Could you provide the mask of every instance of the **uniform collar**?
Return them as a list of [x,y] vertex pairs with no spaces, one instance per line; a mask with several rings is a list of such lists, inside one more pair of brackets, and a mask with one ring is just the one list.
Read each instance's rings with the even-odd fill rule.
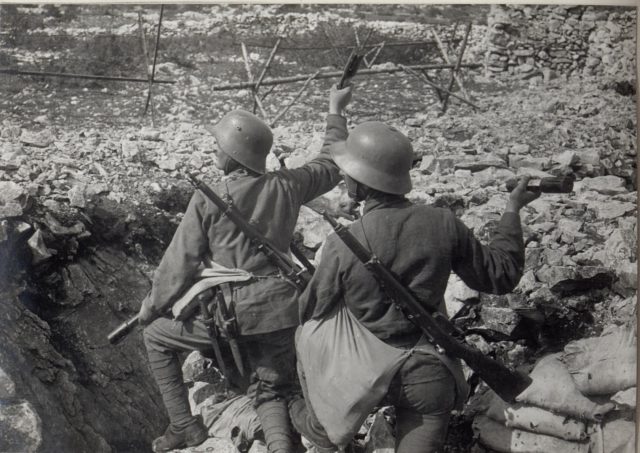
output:
[[363,211],[363,215],[373,210],[394,207],[404,207],[408,206],[412,203],[402,195],[383,194],[385,195],[378,195],[374,197],[367,199],[364,205]]
[[247,171],[247,170],[241,167],[237,169],[222,177],[222,180],[228,182],[234,181],[238,179],[250,176],[255,176],[253,177],[261,176],[261,175]]

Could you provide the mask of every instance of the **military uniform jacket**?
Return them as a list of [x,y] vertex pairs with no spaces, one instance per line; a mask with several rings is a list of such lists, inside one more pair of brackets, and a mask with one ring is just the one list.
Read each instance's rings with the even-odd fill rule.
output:
[[[234,284],[233,296],[241,335],[265,333],[295,326],[299,322],[298,303],[299,294],[293,285],[279,276],[278,269],[269,262],[265,255],[255,249],[243,233],[209,201],[200,192],[196,191],[155,273],[151,294],[145,301],[154,312],[162,314],[194,283],[193,279],[201,263],[209,259],[225,267],[243,269],[257,276],[249,282]],[[300,208],[303,204],[332,189],[340,180],[339,172],[329,153],[330,144],[347,138],[346,121],[342,116],[329,114],[327,118],[327,127],[322,150],[316,158],[296,169],[282,169],[261,175],[243,174],[235,179],[229,178],[212,189],[226,201],[230,199],[245,219],[249,221],[281,251],[288,254]]]
[[[520,219],[518,213],[505,213],[498,224],[491,243],[484,246],[450,210],[414,204],[402,197],[389,196],[367,201],[362,218],[349,227],[350,232],[408,287],[428,310],[438,310],[445,314],[444,293],[452,270],[470,287],[479,291],[498,294],[510,292],[518,283],[524,267],[524,247]],[[391,304],[372,275],[334,233],[325,242],[320,264],[301,298],[301,317],[303,321],[312,318],[319,318],[330,312],[336,303],[343,300],[359,321],[379,338],[384,340],[417,332],[417,328],[397,309]]]

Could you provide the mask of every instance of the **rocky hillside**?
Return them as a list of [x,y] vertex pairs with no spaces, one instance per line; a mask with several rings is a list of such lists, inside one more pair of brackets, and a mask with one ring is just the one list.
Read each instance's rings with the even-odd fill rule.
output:
[[[385,12],[333,7],[237,6],[168,7],[164,15],[157,76],[177,81],[173,86],[154,86],[154,120],[142,116],[147,85],[1,76],[6,95],[0,99],[0,314],[0,450],[46,452],[75,451],[143,452],[167,422],[147,365],[140,334],[136,331],[116,347],[105,341],[109,331],[137,312],[153,272],[193,192],[183,175],[189,170],[214,183],[221,175],[214,167],[210,137],[202,126],[233,108],[252,108],[248,91],[213,91],[212,85],[246,79],[239,43],[247,41],[254,72],[267,60],[269,49],[256,44],[275,42],[276,35],[286,35],[291,46],[317,40],[354,45],[353,24],[372,31],[372,39],[396,42],[431,39],[431,29],[459,44],[463,27],[452,33],[455,20],[483,17],[476,11],[422,8],[395,21]],[[577,176],[572,194],[544,195],[522,211],[527,255],[525,275],[514,293],[496,298],[474,293],[452,276],[446,300],[452,313],[468,301],[479,301],[459,323],[474,332],[471,341],[513,366],[529,369],[539,357],[562,349],[569,341],[600,334],[604,328],[634,320],[637,288],[636,100],[625,87],[630,77],[572,75],[549,71],[542,77],[488,78],[481,69],[464,71],[463,80],[479,111],[454,99],[444,116],[434,91],[408,75],[379,75],[355,78],[354,98],[347,114],[351,126],[372,117],[392,123],[411,137],[416,155],[410,200],[452,208],[482,239],[489,239],[508,197],[503,182],[520,174]],[[137,26],[138,12],[134,6],[114,6],[4,9],[1,64],[70,72],[91,71],[79,64],[102,56],[109,74],[144,74]],[[330,79],[311,83],[303,98],[275,127],[275,151],[293,168],[313,156],[321,144]],[[271,77],[339,68],[333,49],[314,54],[283,50],[275,59]],[[311,210],[303,210],[298,223],[298,240],[314,258],[330,229]],[[475,442],[470,428],[475,409],[471,405],[453,421],[447,451],[468,451]],[[380,64],[412,64],[439,59],[437,48],[426,46],[380,54]],[[464,62],[483,62],[488,28],[476,18]],[[263,100],[271,120],[300,85],[282,86]],[[344,189],[341,185],[318,202],[347,218]],[[159,16],[157,9],[140,8],[150,42]],[[89,43],[103,42],[103,54],[88,53]],[[269,168],[279,168],[275,153],[269,157]],[[446,85],[449,74],[430,75]],[[14,28],[30,24],[29,33],[19,34]]]

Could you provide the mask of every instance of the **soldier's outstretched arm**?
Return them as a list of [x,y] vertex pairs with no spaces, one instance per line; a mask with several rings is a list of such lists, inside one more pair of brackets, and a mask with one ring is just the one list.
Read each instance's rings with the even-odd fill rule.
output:
[[496,294],[503,294],[512,290],[518,284],[523,272],[525,254],[522,228],[519,213],[521,208],[538,197],[540,193],[527,190],[528,177],[523,177],[511,193],[504,213],[496,228],[493,238],[488,245],[482,244],[464,224],[458,219],[454,220],[456,236],[458,240],[453,261],[453,269],[468,286],[479,291]]
[[305,203],[327,192],[337,185],[340,180],[339,170],[331,158],[330,148],[334,143],[346,140],[348,135],[344,110],[351,100],[353,87],[350,85],[340,90],[335,84],[331,89],[329,95],[329,110],[323,144],[319,154],[314,158],[301,167],[287,171],[287,175],[300,197],[300,204]]

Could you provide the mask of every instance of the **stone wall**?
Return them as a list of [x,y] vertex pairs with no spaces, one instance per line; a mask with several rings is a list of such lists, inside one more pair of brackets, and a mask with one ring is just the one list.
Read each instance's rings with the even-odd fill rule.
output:
[[636,8],[568,5],[492,5],[488,18],[486,66],[489,75],[510,74],[526,77],[538,73],[547,76],[552,73],[574,76],[602,76],[619,81],[635,81],[636,21]]

